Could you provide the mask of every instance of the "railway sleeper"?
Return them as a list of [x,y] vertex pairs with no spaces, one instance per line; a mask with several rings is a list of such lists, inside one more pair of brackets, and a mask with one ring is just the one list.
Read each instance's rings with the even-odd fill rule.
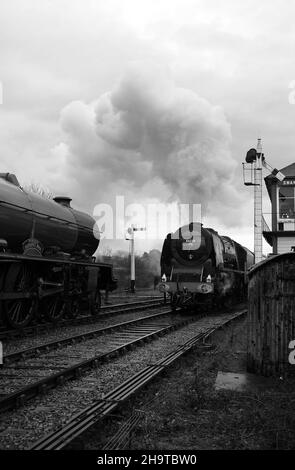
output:
[[81,378],[83,371],[81,367],[79,367],[75,369],[75,378]]
[[25,403],[26,399],[26,396],[27,395],[23,394],[18,397],[17,396],[16,403],[16,408],[18,408],[22,407]]
[[61,376],[57,377],[56,383],[59,385],[63,385],[65,382],[65,378],[62,374]]
[[43,383],[44,384],[40,384],[38,388],[38,391],[40,395],[45,395],[47,391],[47,384]]

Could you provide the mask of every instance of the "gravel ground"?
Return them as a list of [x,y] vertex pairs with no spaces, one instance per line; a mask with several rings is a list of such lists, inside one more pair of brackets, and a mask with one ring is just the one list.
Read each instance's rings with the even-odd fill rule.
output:
[[74,415],[101,397],[111,389],[116,387],[144,367],[164,357],[178,346],[197,334],[215,325],[221,324],[227,316],[216,315],[200,319],[196,322],[144,346],[128,353],[121,357],[117,358],[110,363],[101,366],[96,370],[74,381],[69,382],[64,385],[53,390],[45,396],[40,396],[20,409],[2,413],[0,427],[0,449],[24,449],[31,445],[45,434],[54,430],[66,422]]
[[247,318],[242,318],[223,329],[214,333],[208,341],[216,346],[209,351],[195,350],[183,357],[163,374],[160,379],[152,383],[118,412],[116,418],[109,418],[105,427],[99,425],[83,439],[86,449],[102,449],[134,413],[139,410],[140,419],[132,434],[132,439],[127,443],[128,449],[171,450],[179,449],[196,450],[295,450],[295,376],[271,377],[253,376],[247,387],[241,390],[215,389],[215,382],[219,371],[239,373],[245,373],[247,364]]
[[112,315],[108,318],[101,319],[97,318],[97,322],[83,325],[64,326],[51,330],[47,332],[37,333],[32,336],[22,338],[10,339],[8,343],[3,342],[3,351],[4,355],[9,354],[24,349],[34,347],[52,341],[56,341],[77,334],[89,332],[99,328],[103,328],[115,324],[130,320],[134,320],[137,318],[149,316],[149,315],[166,310],[168,306],[158,307],[160,306],[140,311],[125,313],[120,313]]
[[115,301],[119,303],[131,302],[133,301],[150,299],[161,296],[163,299],[163,294],[160,293],[158,289],[155,289],[155,290],[152,288],[148,289],[144,289],[136,290],[135,294],[128,292],[127,293],[123,290],[118,289],[112,293],[109,294],[109,298],[108,300],[112,303]]
[[[176,316],[167,315],[163,318],[159,318],[148,320],[132,327],[133,332],[123,328],[117,331],[113,331],[95,338],[90,338],[78,343],[66,345],[47,353],[44,352],[37,356],[20,361],[15,364],[8,365],[0,371],[1,384],[0,393],[4,395],[16,391],[20,388],[33,383],[37,380],[43,378],[81,362],[110,351],[117,347],[136,339],[146,334],[150,330],[149,325],[151,325],[151,332],[156,330],[162,326],[167,326],[183,319],[180,315]],[[144,334],[142,328],[146,330]]]

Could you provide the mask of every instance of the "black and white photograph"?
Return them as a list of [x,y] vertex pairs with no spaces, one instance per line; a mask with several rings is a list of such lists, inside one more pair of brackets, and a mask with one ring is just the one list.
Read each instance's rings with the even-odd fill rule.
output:
[[148,465],[206,466],[211,460],[218,464],[264,456],[282,462],[295,451],[295,5],[294,1],[257,0],[0,0],[0,456],[33,462],[79,464],[92,468],[133,468]]

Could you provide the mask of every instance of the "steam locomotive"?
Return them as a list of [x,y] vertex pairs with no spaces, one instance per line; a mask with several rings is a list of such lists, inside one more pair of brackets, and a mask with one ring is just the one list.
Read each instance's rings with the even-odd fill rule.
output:
[[160,291],[166,293],[170,296],[172,309],[176,309],[177,306],[191,308],[203,306],[207,307],[215,305],[227,304],[234,300],[246,298],[246,287],[247,283],[246,274],[248,268],[254,264],[254,254],[249,250],[227,236],[221,236],[214,230],[210,228],[205,228],[199,223],[191,223],[180,228],[174,233],[167,235],[163,245],[161,257],[161,272],[163,281],[159,287]]
[[76,316],[82,306],[88,306],[93,314],[99,311],[101,300],[100,290],[105,289],[112,292],[116,287],[116,281],[113,276],[112,264],[98,263],[93,255],[99,244],[99,234],[94,232],[95,220],[87,214],[73,209],[70,204],[71,199],[66,197],[56,197],[52,200],[24,190],[20,185],[15,175],[3,172],[0,176],[0,323],[7,324],[14,328],[21,328],[29,324],[32,320],[45,318],[55,323],[66,315]]

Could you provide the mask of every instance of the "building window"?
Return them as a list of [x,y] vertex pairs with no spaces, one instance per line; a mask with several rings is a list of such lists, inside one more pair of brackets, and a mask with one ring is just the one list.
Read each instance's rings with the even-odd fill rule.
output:
[[279,190],[279,218],[282,219],[294,219],[295,217],[295,204],[294,191],[294,187],[280,187]]

